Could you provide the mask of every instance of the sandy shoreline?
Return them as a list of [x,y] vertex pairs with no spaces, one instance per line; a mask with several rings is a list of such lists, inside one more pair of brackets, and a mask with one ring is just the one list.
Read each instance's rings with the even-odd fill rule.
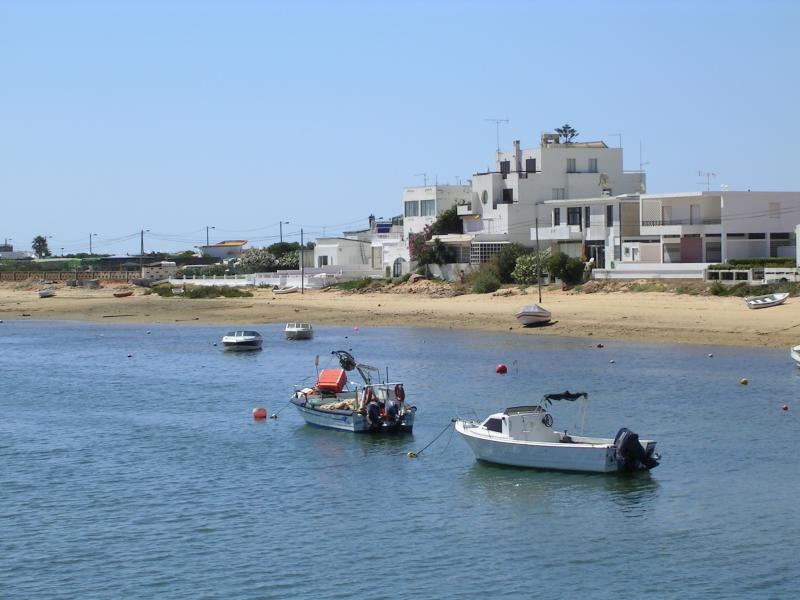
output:
[[[267,289],[256,289],[252,298],[187,299],[183,298],[162,298],[131,286],[109,284],[98,290],[68,288],[60,285],[54,298],[39,299],[34,285],[20,284],[0,284],[0,320],[79,320],[99,322],[160,323],[245,324],[306,321],[319,325],[366,326],[406,326],[468,329],[486,331],[510,331],[523,335],[554,335],[666,342],[762,347],[785,347],[800,344],[800,299],[791,299],[783,306],[759,310],[748,310],[741,298],[622,292],[586,294],[547,290],[542,304],[553,313],[553,324],[545,327],[522,328],[513,316],[520,306],[537,300],[535,289],[526,294],[515,289],[510,295],[464,295],[452,297],[433,297],[420,287],[419,291],[356,293],[317,290],[277,296]],[[116,299],[112,294],[120,289],[134,289],[134,296]]]

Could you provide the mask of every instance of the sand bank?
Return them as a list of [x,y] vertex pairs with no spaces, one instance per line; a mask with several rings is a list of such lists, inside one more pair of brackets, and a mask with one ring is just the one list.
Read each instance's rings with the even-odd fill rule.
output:
[[[510,331],[522,335],[556,335],[684,343],[694,343],[762,347],[786,347],[800,343],[800,299],[790,299],[784,306],[750,311],[740,298],[680,295],[653,292],[645,293],[618,292],[589,294],[546,290],[542,304],[553,313],[553,324],[544,327],[522,328],[513,316],[519,307],[537,300],[536,291],[503,290],[501,295],[464,295],[452,297],[437,297],[423,281],[417,289],[408,284],[403,292],[358,293],[317,290],[277,296],[267,289],[255,289],[253,298],[209,299],[162,298],[154,294],[145,295],[143,289],[124,285],[110,285],[98,290],[76,289],[58,285],[56,297],[39,299],[34,285],[6,283],[0,285],[0,320],[36,319],[79,320],[102,322],[152,323],[249,324],[295,321],[307,321],[316,325],[369,326],[400,326],[456,328],[490,331]],[[134,289],[134,296],[116,299],[112,293],[121,289]]]

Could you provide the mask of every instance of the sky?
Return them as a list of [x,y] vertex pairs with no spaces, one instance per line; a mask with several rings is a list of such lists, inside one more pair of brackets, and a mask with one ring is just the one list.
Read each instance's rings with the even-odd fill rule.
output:
[[570,122],[581,134],[576,141],[601,140],[625,148],[624,168],[646,168],[649,193],[694,191],[726,184],[732,190],[800,190],[795,143],[799,140],[800,3],[794,1],[720,2],[488,1],[367,2],[126,1],[81,2],[0,0],[0,241],[9,237],[16,249],[28,249],[35,235],[46,235],[53,254],[88,251],[91,236],[95,253],[137,254],[143,229],[145,251],[181,251],[205,243],[207,226],[210,240],[247,239],[253,247],[278,242],[281,221],[284,241],[308,240],[366,226],[368,216],[386,217],[401,214],[403,186],[464,182],[493,163],[497,135],[493,118],[510,120],[499,127],[502,149],[521,139],[523,148],[537,146],[540,133]]

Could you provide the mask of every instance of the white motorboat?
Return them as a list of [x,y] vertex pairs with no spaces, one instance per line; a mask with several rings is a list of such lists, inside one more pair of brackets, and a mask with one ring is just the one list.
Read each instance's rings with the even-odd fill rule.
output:
[[749,309],[755,309],[776,306],[784,303],[789,296],[789,293],[784,292],[758,296],[748,297],[744,298]]
[[313,329],[310,323],[287,323],[285,329],[285,335],[287,340],[305,340],[313,338]]
[[510,407],[503,412],[492,414],[482,422],[462,419],[456,419],[455,429],[466,441],[477,460],[506,465],[544,469],[606,473],[610,472],[647,470],[656,467],[661,457],[655,453],[656,442],[651,440],[639,440],[638,435],[626,428],[621,428],[614,438],[598,438],[571,434],[553,429],[553,418],[548,409],[552,401],[570,401],[581,400],[581,415],[585,417],[588,394],[564,392],[560,394],[547,394],[538,405]]
[[790,355],[798,367],[800,367],[800,345],[799,345],[792,347],[790,350]]
[[55,293],[55,289],[51,288],[44,288],[37,291],[39,298],[45,298],[54,297],[56,292]]
[[525,306],[516,313],[517,320],[524,326],[528,326],[548,322],[551,318],[551,312],[536,304],[531,304]]
[[[339,350],[331,353],[338,358],[341,369],[324,369],[319,372],[314,387],[297,387],[290,401],[308,424],[320,427],[355,432],[412,432],[416,407],[406,403],[403,383],[373,381],[373,375],[379,376],[379,369],[355,361],[354,357],[346,351]],[[361,385],[348,382],[347,373],[357,370],[362,379]]]
[[249,330],[242,330],[238,331],[233,331],[229,332],[221,339],[225,350],[234,351],[248,351],[261,350],[262,344],[262,337],[258,332]]
[[282,287],[284,288],[276,287],[272,290],[274,294],[285,294],[297,292],[299,288],[296,286]]

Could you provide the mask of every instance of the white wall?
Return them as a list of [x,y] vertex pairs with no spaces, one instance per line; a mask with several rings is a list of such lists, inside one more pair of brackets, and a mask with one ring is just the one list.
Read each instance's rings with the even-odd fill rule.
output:
[[[435,185],[431,186],[409,187],[403,189],[403,212],[404,218],[403,237],[407,239],[410,233],[420,233],[426,225],[432,225],[438,215],[450,208],[460,201],[469,202],[472,198],[472,192],[470,186],[441,185],[441,186]],[[435,204],[435,214],[427,216],[405,216],[406,202],[419,202],[423,200],[433,200]]]
[[371,244],[343,238],[319,238],[314,249],[314,265],[319,266],[319,256],[328,256],[328,266],[369,265],[371,257]]

